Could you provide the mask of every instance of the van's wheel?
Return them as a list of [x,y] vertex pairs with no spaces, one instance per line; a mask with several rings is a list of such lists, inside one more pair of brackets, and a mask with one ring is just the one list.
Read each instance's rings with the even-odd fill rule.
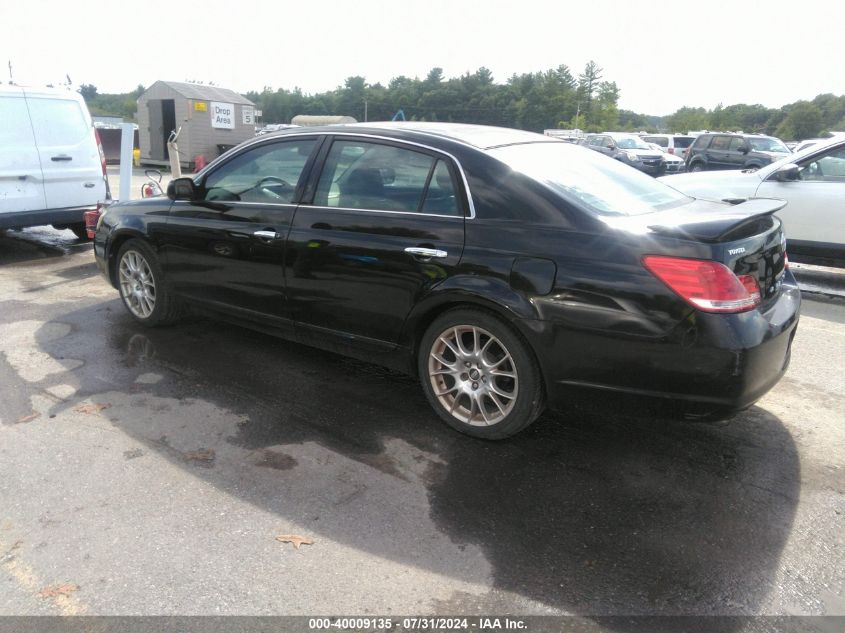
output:
[[178,305],[165,283],[164,275],[155,253],[145,242],[139,239],[131,239],[122,245],[117,256],[116,269],[119,292],[125,306],[131,315],[142,324],[149,326],[165,325],[177,321],[179,314]]
[[422,338],[418,356],[418,369],[424,391],[430,403],[441,418],[458,431],[476,437],[487,439],[500,439],[516,434],[534,421],[543,410],[545,401],[542,377],[538,364],[530,348],[512,328],[489,312],[471,308],[458,308],[447,312],[435,319]]
[[68,225],[68,227],[75,235],[80,241],[89,241],[91,238],[88,237],[87,231],[84,223],[75,223],[77,224]]

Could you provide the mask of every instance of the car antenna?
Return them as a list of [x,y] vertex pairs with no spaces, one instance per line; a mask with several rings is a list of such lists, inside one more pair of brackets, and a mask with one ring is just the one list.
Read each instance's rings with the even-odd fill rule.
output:
[[12,64],[11,60],[8,61],[9,75],[9,85],[13,84],[13,79]]

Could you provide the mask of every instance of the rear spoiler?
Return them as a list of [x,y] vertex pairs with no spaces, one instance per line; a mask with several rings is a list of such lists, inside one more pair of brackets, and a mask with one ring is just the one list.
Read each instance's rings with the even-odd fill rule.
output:
[[668,212],[662,214],[667,221],[659,224],[649,225],[649,229],[655,233],[666,236],[693,239],[705,242],[719,242],[742,238],[760,231],[753,231],[767,218],[787,205],[786,200],[765,198],[752,198],[734,205],[722,207],[716,210],[700,211],[692,213],[679,212],[674,215]]

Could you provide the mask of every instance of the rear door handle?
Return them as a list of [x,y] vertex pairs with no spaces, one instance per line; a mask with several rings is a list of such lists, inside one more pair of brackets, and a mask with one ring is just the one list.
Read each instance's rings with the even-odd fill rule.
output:
[[449,255],[447,252],[442,250],[422,247],[408,247],[404,249],[406,253],[412,254],[417,257],[430,258],[445,258]]
[[51,157],[51,160],[55,162],[66,161],[71,161],[72,157],[68,155],[59,155]]
[[253,236],[263,239],[278,239],[279,235],[277,232],[268,230],[260,230],[254,232]]

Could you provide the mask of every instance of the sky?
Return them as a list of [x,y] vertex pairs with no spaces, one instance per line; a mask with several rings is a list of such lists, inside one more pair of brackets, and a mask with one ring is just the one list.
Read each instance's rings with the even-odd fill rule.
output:
[[190,0],[136,2],[71,0],[0,0],[0,79],[8,81],[8,61],[16,83],[60,83],[69,75],[74,85],[94,84],[100,93],[123,92],[161,80],[210,82],[243,93],[268,86],[314,93],[335,89],[349,76],[361,75],[372,85],[401,75],[424,77],[432,67],[441,67],[448,79],[486,66],[499,84],[515,73],[540,72],[565,63],[576,77],[591,58],[603,68],[603,79],[615,81],[620,89],[619,107],[645,114],[666,115],[685,105],[710,108],[718,104],[759,103],[772,108],[823,93],[845,94],[845,56],[842,49],[845,0],[804,0],[800,2],[696,0],[590,0],[586,2],[501,0],[323,0],[319,2]]

